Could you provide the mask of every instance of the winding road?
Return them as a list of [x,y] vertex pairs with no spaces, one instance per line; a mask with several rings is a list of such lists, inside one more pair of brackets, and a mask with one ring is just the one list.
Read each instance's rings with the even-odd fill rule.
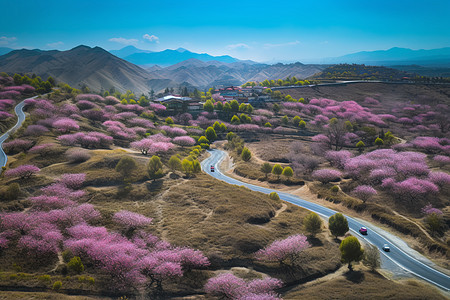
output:
[[0,167],[6,166],[7,160],[7,156],[4,151],[3,148],[3,142],[9,138],[10,134],[14,133],[22,124],[26,117],[24,112],[23,111],[24,106],[26,105],[25,100],[30,99],[36,98],[37,96],[34,97],[25,99],[15,106],[15,113],[18,117],[17,123],[5,133],[4,134],[0,136]]
[[[432,267],[433,263],[410,248],[403,241],[398,238],[393,239],[392,236],[383,230],[371,224],[367,224],[357,219],[346,216],[350,230],[358,238],[376,246],[380,251],[381,255],[386,258],[405,271],[414,275],[446,291],[450,291],[450,277]],[[209,175],[215,178],[234,185],[244,186],[252,190],[268,194],[276,191],[281,199],[314,212],[326,218],[328,218],[337,212],[317,204],[309,202],[291,194],[243,182],[227,176],[220,171],[220,164],[227,154],[223,151],[219,150],[209,150],[210,156],[201,162],[202,170]],[[363,226],[367,228],[369,234],[364,236],[359,233],[359,229]],[[385,252],[381,250],[385,243],[390,245],[391,252]],[[216,172],[210,172],[210,166],[214,166]]]

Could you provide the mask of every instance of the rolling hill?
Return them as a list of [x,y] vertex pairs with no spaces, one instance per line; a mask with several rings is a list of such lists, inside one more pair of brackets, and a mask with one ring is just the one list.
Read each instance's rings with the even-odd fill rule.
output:
[[136,93],[146,93],[152,89],[158,91],[167,87],[177,86],[176,83],[155,73],[151,74],[139,67],[115,56],[111,54],[107,51],[99,47],[79,46],[67,51],[60,51],[54,50],[50,51],[36,50],[15,50],[7,54],[0,57],[0,70],[5,72],[14,73],[33,73],[44,78],[50,76],[54,77],[57,81],[65,82],[74,87],[79,87],[86,85],[92,89],[98,91],[102,89],[108,89],[114,86],[118,90],[122,91],[131,90]]

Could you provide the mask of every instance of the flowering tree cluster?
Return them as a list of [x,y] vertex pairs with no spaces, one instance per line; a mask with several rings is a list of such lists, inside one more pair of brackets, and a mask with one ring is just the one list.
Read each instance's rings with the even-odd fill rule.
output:
[[77,130],[80,128],[76,121],[73,120],[69,118],[62,118],[57,120],[51,125],[55,128],[61,132],[66,133],[72,131]]
[[59,136],[58,139],[63,145],[72,146],[80,145],[85,148],[107,148],[113,143],[113,138],[109,136],[99,132],[90,132],[86,133],[82,132],[78,132],[74,134],[68,134]]
[[156,135],[150,136],[147,138],[137,141],[131,143],[130,146],[134,149],[141,151],[141,153],[145,155],[150,154],[154,154],[167,151],[173,148],[175,146],[170,142],[169,142],[171,139],[163,136],[162,134],[158,134]]
[[99,95],[95,94],[81,94],[76,96],[75,101],[79,102],[80,101],[85,100],[97,102],[104,102],[105,100],[104,98]]
[[5,176],[8,177],[18,177],[21,179],[26,179],[39,172],[40,170],[39,168],[33,165],[22,165],[12,169],[8,170],[5,172]]
[[443,213],[442,211],[438,209],[433,207],[431,204],[428,204],[421,209],[421,210],[423,214],[427,215],[432,214],[443,215]]
[[56,145],[52,143],[45,143],[47,144],[43,144],[37,145],[31,148],[28,152],[32,154],[37,154],[42,157],[46,156],[54,150]]
[[35,136],[40,136],[49,131],[45,126],[39,125],[29,125],[26,129],[24,133],[24,135]]
[[429,153],[447,153],[447,155],[450,155],[450,139],[446,138],[428,137],[418,137],[411,141],[411,143],[414,147],[418,149],[423,150]]
[[122,210],[114,214],[113,219],[113,221],[119,225],[123,226],[126,230],[127,231],[132,231],[145,226],[149,225],[152,221],[152,219],[144,216],[140,214],[131,212],[129,211]]
[[[31,209],[26,212],[1,213],[0,218],[0,248],[9,247],[16,244],[19,249],[25,250],[37,259],[52,256],[56,258],[56,254],[65,249],[80,257],[89,265],[94,265],[96,269],[110,276],[115,288],[124,289],[150,287],[155,284],[157,288],[162,288],[162,282],[167,279],[182,276],[184,272],[194,268],[202,268],[209,265],[209,261],[200,251],[185,247],[175,247],[146,232],[135,230],[151,223],[151,219],[139,214],[126,211],[117,212],[112,218],[118,225],[128,229],[133,228],[132,232],[128,231],[127,236],[114,232],[110,232],[104,227],[96,227],[88,224],[100,220],[100,213],[90,204],[76,204],[83,191],[78,190],[82,185],[86,174],[64,174],[58,182],[41,189],[41,195],[29,198],[32,204]],[[9,243],[16,240],[18,243]]]
[[377,194],[377,192],[373,187],[366,185],[359,185],[361,186],[357,186],[352,192],[353,195],[358,198],[362,200],[365,202],[370,199]]
[[310,117],[315,116],[311,124],[319,126],[327,123],[329,119],[335,118],[352,122],[371,124],[382,127],[387,126],[381,115],[373,114],[370,109],[364,107],[353,101],[343,101],[341,102],[329,99],[311,99],[308,104],[306,104],[299,102],[283,102],[282,106],[286,109],[293,111],[290,115],[297,115],[301,117]]
[[3,143],[3,149],[8,153],[16,153],[20,152],[25,151],[31,148],[33,143],[32,141],[20,139],[14,139],[13,141],[5,143]]
[[223,273],[209,279],[204,287],[205,292],[214,296],[227,299],[241,299],[239,300],[248,299],[248,300],[253,299],[276,300],[281,298],[274,292],[274,290],[283,286],[282,281],[274,278],[268,277],[261,279],[257,279],[246,282],[246,281],[230,273]]
[[259,260],[272,261],[276,261],[282,264],[289,263],[293,265],[297,263],[301,253],[306,249],[310,247],[309,243],[306,236],[299,234],[293,235],[283,240],[277,240],[268,246],[263,249],[259,250],[256,254],[256,258]]
[[332,169],[320,169],[322,170],[317,170],[312,173],[312,177],[316,180],[317,180],[323,183],[324,184],[330,182],[339,180],[339,179],[342,175],[342,173],[340,171]]
[[138,126],[146,128],[155,128],[154,123],[146,119],[140,118],[135,118],[128,120],[128,122],[131,125]]
[[158,129],[165,131],[168,136],[182,136],[187,134],[186,130],[183,129],[178,127],[162,126],[161,125]]
[[182,146],[191,146],[195,145],[195,141],[192,137],[186,136],[178,136],[173,139],[173,143]]

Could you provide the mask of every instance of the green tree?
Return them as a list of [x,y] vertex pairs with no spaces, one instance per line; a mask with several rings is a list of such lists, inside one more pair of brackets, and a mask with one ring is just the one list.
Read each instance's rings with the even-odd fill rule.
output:
[[16,85],[21,85],[22,83],[22,76],[18,74],[14,74],[13,78],[15,86]]
[[305,129],[306,127],[306,122],[303,120],[301,120],[298,125],[300,129]]
[[201,165],[198,160],[193,160],[192,163],[192,167],[193,173],[200,173],[201,171]]
[[254,110],[253,106],[251,104],[247,104],[246,111],[247,113],[251,114]]
[[227,131],[227,126],[223,123],[221,123],[220,126],[220,131],[225,132]]
[[299,123],[302,119],[298,116],[294,116],[294,119],[293,117],[292,121],[295,126],[299,126]]
[[224,107],[222,102],[220,101],[218,101],[215,106],[215,109],[219,111],[222,111]]
[[246,147],[244,147],[241,154],[241,158],[245,161],[249,161],[251,159],[252,155],[250,150]]
[[283,118],[282,116],[281,121],[283,125],[287,125],[289,123],[289,119],[287,115],[283,116]]
[[181,160],[175,155],[172,155],[168,162],[169,169],[170,168],[173,172],[177,170],[181,170],[182,166],[181,164]]
[[260,170],[265,174],[265,178],[267,178],[268,174],[271,173],[272,169],[272,167],[269,163],[265,162],[266,163],[263,163]]
[[214,105],[212,101],[210,100],[208,100],[204,103],[203,108],[204,110],[208,112],[213,112],[214,110]]
[[125,156],[120,159],[115,168],[116,171],[120,173],[125,181],[131,180],[130,176],[131,176],[133,172],[137,169],[138,165],[135,159],[129,156]]
[[242,112],[246,112],[246,109],[247,107],[245,103],[241,103],[239,106],[239,111]]
[[351,122],[349,121],[345,121],[345,124],[344,122],[347,131],[351,132],[352,130],[353,132],[353,126]]
[[50,76],[50,78],[49,76],[47,80],[51,85],[52,87],[56,85],[55,79],[54,78]]
[[163,176],[163,172],[162,168],[163,166],[161,161],[159,157],[154,155],[150,160],[147,166],[147,170],[149,177],[149,178],[154,180]]
[[209,144],[210,142],[205,136],[201,136],[198,140],[198,144],[205,144],[203,143]]
[[344,236],[347,231],[348,233],[349,229],[348,222],[346,218],[340,213],[335,214],[329,218],[329,229],[333,236],[334,235],[336,239],[339,236]]
[[73,256],[75,257],[71,258],[67,265],[68,270],[73,273],[78,274],[82,273],[84,270],[84,266],[81,261],[81,258],[77,256]]
[[213,127],[208,127],[205,132],[206,138],[211,142],[215,141],[217,139],[217,135],[216,132]]
[[57,291],[61,289],[62,287],[62,282],[60,281],[55,281],[53,285],[53,290]]
[[292,177],[294,173],[293,174],[293,170],[292,168],[288,166],[289,167],[285,167],[282,172],[282,175],[288,178],[288,179]]
[[234,115],[231,120],[231,124],[237,125],[240,124],[240,120],[238,116]]
[[312,212],[311,212],[304,218],[303,223],[307,232],[311,234],[310,235],[314,237],[317,233],[321,232],[322,224],[322,219],[316,213]]
[[272,127],[271,123],[269,122],[267,122],[263,125],[266,127]]
[[278,180],[283,171],[283,169],[280,164],[275,164],[272,169],[272,174],[277,175]]
[[229,142],[230,141],[235,137],[236,137],[236,134],[230,131],[231,132],[227,133],[226,138]]
[[362,153],[364,150],[365,145],[363,141],[359,141],[356,145],[356,148],[357,146],[359,152]]
[[354,261],[360,261],[363,257],[364,252],[357,238],[353,236],[349,236],[342,241],[339,247],[341,254],[341,258],[344,263],[348,263],[348,267],[350,271],[352,271],[352,267],[351,263]]
[[217,122],[219,121],[214,121],[216,122],[213,124],[213,127],[216,132],[220,132],[221,130],[221,123]]
[[280,108],[278,104],[276,103],[275,103],[272,108],[275,113],[277,114],[280,110]]
[[166,124],[171,125],[175,124],[174,123],[173,119],[171,117],[167,117],[165,120]]
[[280,199],[279,195],[275,192],[271,192],[269,195],[269,198],[273,200],[280,200]]
[[227,115],[228,116],[229,116],[232,110],[231,107],[230,103],[226,102],[223,106],[223,110]]
[[234,114],[235,113],[239,111],[239,102],[238,104],[237,100],[232,100],[230,103],[231,110]]
[[193,162],[187,159],[183,159],[181,163],[182,165],[183,174],[184,172],[188,178],[189,177],[194,173]]
[[379,147],[380,147],[385,144],[384,143],[384,142],[381,138],[377,137],[375,140],[375,145]]
[[371,271],[375,271],[376,269],[380,267],[380,256],[379,251],[376,246],[372,245],[368,245],[368,246],[364,251],[363,264],[371,269]]

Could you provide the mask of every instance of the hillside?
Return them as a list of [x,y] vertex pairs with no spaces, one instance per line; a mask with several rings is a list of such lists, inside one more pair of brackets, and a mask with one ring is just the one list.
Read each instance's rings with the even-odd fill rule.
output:
[[397,81],[401,80],[405,77],[413,77],[416,75],[407,72],[385,67],[379,66],[368,66],[361,64],[341,64],[330,66],[311,78],[322,80],[382,80]]
[[33,73],[44,78],[51,76],[61,82],[65,82],[74,87],[80,87],[85,85],[94,90],[108,89],[114,86],[118,90],[123,92],[127,90],[131,90],[136,93],[147,93],[152,88],[157,91],[168,86],[177,86],[174,82],[161,77],[156,74],[151,75],[143,69],[113,55],[99,47],[92,48],[85,46],[79,46],[67,51],[60,51],[54,50],[50,51],[36,50],[16,50],[0,57],[0,70],[10,73]]

